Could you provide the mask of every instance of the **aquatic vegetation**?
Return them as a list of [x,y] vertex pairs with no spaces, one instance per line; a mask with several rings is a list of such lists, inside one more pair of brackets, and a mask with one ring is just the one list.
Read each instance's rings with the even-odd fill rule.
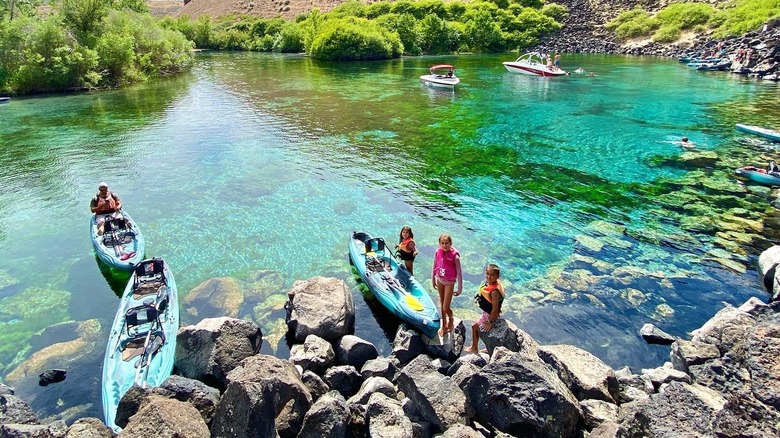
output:
[[0,366],[5,367],[11,366],[23,358],[28,348],[28,342],[33,335],[51,325],[68,319],[68,303],[71,293],[63,290],[51,290],[35,287],[30,287],[16,295],[0,298]]

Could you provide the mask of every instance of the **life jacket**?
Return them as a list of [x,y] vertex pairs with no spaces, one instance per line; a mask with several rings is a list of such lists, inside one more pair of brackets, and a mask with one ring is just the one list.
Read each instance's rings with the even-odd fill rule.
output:
[[492,291],[497,290],[501,293],[498,301],[499,313],[501,310],[502,305],[505,296],[505,292],[498,282],[494,284],[484,284],[480,287],[479,291],[475,297],[475,300],[481,310],[487,313],[492,313],[492,306],[490,298]]
[[408,238],[404,240],[399,244],[399,250],[403,252],[411,254],[413,252],[407,248],[410,242],[414,242],[412,238]]
[[[108,203],[109,209],[105,209],[97,214],[105,214],[114,213],[117,209],[117,202],[115,197],[111,191],[107,191],[106,197],[102,198]],[[95,195],[96,205],[101,200],[100,192]]]
[[459,251],[452,246],[450,251],[445,252],[440,248],[435,252],[434,276],[443,280],[450,281],[456,280],[457,276],[457,272],[455,262],[455,258],[459,256]]

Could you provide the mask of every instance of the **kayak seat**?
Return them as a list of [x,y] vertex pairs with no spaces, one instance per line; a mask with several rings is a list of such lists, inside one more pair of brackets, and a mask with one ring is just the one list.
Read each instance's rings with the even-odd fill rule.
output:
[[159,312],[152,299],[151,302],[128,309],[125,314],[125,324],[127,332],[127,336],[135,338],[141,333],[146,333],[154,327],[160,327],[162,324],[159,318]]
[[[122,361],[129,361],[134,358],[143,355],[150,356],[157,352],[161,348],[165,341],[164,333],[157,331],[150,336],[147,332],[139,333],[125,343],[122,349]],[[146,341],[148,335],[149,336],[149,340],[148,344]]]
[[366,256],[366,266],[369,271],[374,272],[389,272],[393,269],[389,261],[380,257],[374,256]]
[[144,284],[148,284],[161,283],[167,285],[167,280],[164,271],[164,263],[161,259],[155,258],[150,260],[146,260],[138,265],[134,270],[134,281],[133,288],[135,289]]

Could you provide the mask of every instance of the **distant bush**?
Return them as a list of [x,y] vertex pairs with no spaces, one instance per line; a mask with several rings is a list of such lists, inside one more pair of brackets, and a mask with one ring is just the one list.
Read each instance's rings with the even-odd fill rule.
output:
[[617,18],[608,23],[605,27],[615,32],[616,37],[622,40],[635,37],[652,35],[655,42],[674,42],[681,36],[682,30],[689,30],[699,33],[714,29],[713,38],[723,38],[729,35],[741,35],[747,32],[757,30],[768,21],[780,17],[780,0],[735,0],[722,4],[719,9],[705,3],[690,2],[670,4],[652,17],[645,11],[639,8],[621,13]]
[[541,9],[541,13],[558,21],[562,20],[568,16],[568,9],[561,5],[554,3],[544,5]]
[[279,33],[273,44],[272,48],[274,52],[291,53],[299,53],[304,51],[304,34],[302,29],[295,23],[288,23]]
[[614,31],[617,38],[621,40],[645,36],[647,36],[658,27],[658,22],[647,12],[640,8],[635,9],[621,13],[618,17],[605,25],[606,28]]
[[337,60],[367,60],[386,59],[400,56],[404,49],[397,34],[388,32],[369,25],[369,21],[353,21],[340,19],[342,20],[330,20],[325,22],[322,30],[314,40],[310,49],[310,54],[314,59]]
[[760,29],[763,24],[772,19],[780,18],[780,1],[776,0],[738,0],[731,7],[720,12],[716,18],[717,23],[714,35],[717,38],[722,38],[728,35],[741,35],[747,32]]
[[655,33],[652,38],[654,42],[663,43],[671,43],[677,41],[680,37],[682,32],[681,28],[675,25],[662,25]]
[[716,10],[711,5],[703,3],[672,3],[657,13],[656,18],[661,24],[661,27],[675,27],[679,29],[689,29],[697,25],[707,24],[716,13]]

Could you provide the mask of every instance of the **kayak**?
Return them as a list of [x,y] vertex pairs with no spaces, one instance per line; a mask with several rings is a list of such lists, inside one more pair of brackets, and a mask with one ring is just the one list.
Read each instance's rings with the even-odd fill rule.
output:
[[440,316],[429,294],[404,266],[399,263],[386,246],[384,240],[380,238],[372,238],[369,234],[362,232],[353,232],[349,244],[350,259],[357,270],[360,277],[380,303],[396,316],[414,327],[430,338],[435,338],[440,327]]
[[102,397],[105,422],[115,433],[123,429],[115,424],[116,411],[122,397],[134,384],[143,388],[160,386],[171,373],[174,363],[179,316],[177,289],[173,275],[168,266],[162,259],[154,258],[141,261],[135,269],[125,289],[112,325],[103,363],[102,386]]
[[771,186],[780,186],[780,173],[776,172],[767,172],[766,170],[757,168],[753,166],[744,166],[744,167],[736,169],[735,173],[752,181],[762,185]]
[[122,209],[121,214],[124,219],[115,219],[106,222],[103,235],[99,235],[94,213],[90,219],[90,233],[93,246],[100,260],[110,266],[123,270],[131,270],[143,260],[144,254],[144,239],[137,224],[126,211]]
[[741,131],[753,134],[775,141],[780,141],[780,131],[761,127],[752,125],[736,124],[736,128]]
[[0,97],[0,104],[10,102],[11,98],[9,97]]

